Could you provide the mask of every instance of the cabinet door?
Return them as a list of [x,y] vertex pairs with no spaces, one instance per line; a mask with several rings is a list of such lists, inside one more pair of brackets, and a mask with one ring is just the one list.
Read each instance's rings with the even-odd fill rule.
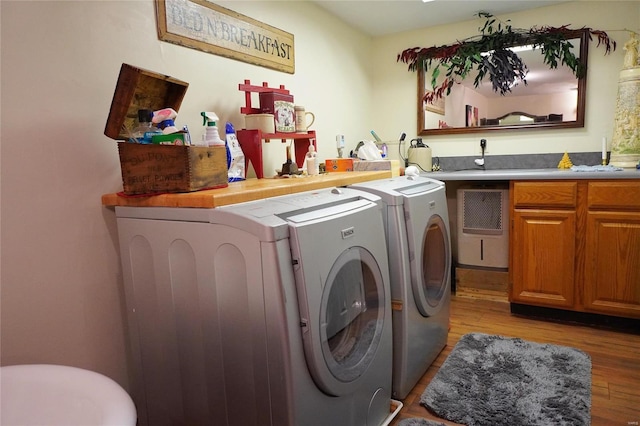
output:
[[586,267],[584,293],[584,305],[587,310],[600,313],[635,318],[640,318],[640,212],[589,212],[587,220]]
[[574,304],[574,269],[576,258],[576,211],[557,210],[514,209],[514,220],[512,256],[513,280],[510,297],[512,302],[560,308],[572,308]]

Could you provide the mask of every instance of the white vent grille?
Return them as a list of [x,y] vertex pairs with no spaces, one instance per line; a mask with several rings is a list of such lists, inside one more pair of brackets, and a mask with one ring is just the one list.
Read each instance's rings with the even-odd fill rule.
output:
[[503,229],[503,219],[502,215],[503,207],[503,191],[499,190],[463,190],[463,232],[468,233],[478,233],[496,235],[502,234]]
[[508,242],[509,234],[508,189],[490,188],[460,188],[457,192],[457,262],[462,265],[502,268],[508,268]]

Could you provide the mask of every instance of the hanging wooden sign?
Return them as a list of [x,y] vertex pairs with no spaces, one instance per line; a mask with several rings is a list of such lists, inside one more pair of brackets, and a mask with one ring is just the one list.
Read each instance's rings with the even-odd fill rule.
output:
[[156,7],[159,39],[168,42],[257,65],[293,74],[295,70],[294,35],[204,0],[156,0]]

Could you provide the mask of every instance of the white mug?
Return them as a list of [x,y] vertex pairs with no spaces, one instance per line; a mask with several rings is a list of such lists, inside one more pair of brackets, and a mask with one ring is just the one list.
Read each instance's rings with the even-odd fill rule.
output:
[[[296,132],[306,132],[311,126],[315,120],[315,115],[311,112],[306,112],[304,106],[294,106],[295,116],[295,128]],[[307,115],[311,115],[311,122],[307,124]]]
[[273,114],[250,114],[245,116],[245,128],[249,130],[254,129],[260,130],[264,133],[268,133],[270,134],[275,133],[275,123]]

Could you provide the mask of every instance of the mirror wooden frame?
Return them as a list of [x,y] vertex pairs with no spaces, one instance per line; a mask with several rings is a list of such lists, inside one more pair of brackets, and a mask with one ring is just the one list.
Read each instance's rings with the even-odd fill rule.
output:
[[489,132],[509,130],[559,129],[584,127],[586,102],[586,92],[587,66],[589,35],[588,30],[579,29],[577,30],[572,30],[566,39],[580,39],[580,53],[579,60],[583,64],[585,71],[585,75],[578,79],[578,88],[576,121],[549,122],[530,124],[506,125],[488,125],[472,127],[457,127],[425,129],[425,107],[423,101],[423,96],[426,91],[425,84],[426,80],[425,75],[425,71],[421,70],[417,72],[418,76],[417,93],[418,125],[417,133],[422,136],[433,135],[465,134],[472,133]]

